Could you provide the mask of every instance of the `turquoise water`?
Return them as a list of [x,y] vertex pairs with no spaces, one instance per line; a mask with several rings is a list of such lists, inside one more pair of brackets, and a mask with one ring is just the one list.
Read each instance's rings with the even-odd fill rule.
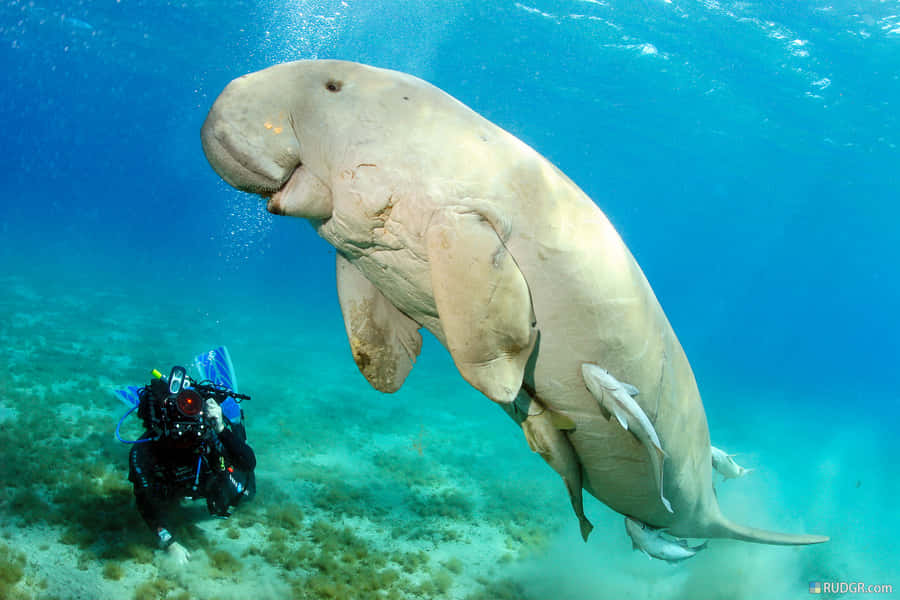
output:
[[[0,177],[0,380],[0,534],[0,598],[561,598],[804,598],[812,581],[900,585],[895,540],[900,533],[895,438],[900,381],[897,191],[900,187],[900,2],[825,3],[672,2],[367,2],[107,3],[3,3],[0,7],[0,121],[5,151]],[[257,199],[232,190],[212,172],[200,149],[199,128],[217,94],[235,76],[296,58],[342,58],[410,72],[439,86],[539,150],[579,184],[608,215],[641,265],[692,361],[715,442],[754,472],[716,487],[723,510],[735,521],[773,529],[827,534],[833,541],[812,548],[782,548],[713,540],[707,550],[680,565],[659,564],[632,550],[618,514],[589,498],[585,508],[596,529],[583,544],[563,486],[502,412],[462,380],[445,350],[430,336],[403,390],[391,396],[373,391],[352,363],[335,292],[333,251],[302,221],[268,215]],[[228,521],[210,520],[201,505],[186,505],[180,536],[194,556],[180,571],[162,559],[136,513],[127,481],[127,449],[112,437],[122,407],[110,390],[147,381],[152,368],[166,369],[220,343],[229,347],[245,393],[249,438],[258,456],[259,497]]]

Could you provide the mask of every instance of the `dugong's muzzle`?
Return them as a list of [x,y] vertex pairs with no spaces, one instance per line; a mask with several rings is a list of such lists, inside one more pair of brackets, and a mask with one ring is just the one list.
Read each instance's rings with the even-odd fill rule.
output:
[[242,191],[267,195],[281,189],[301,162],[299,144],[294,133],[290,112],[274,89],[268,94],[263,72],[242,77],[231,82],[223,91],[213,105],[202,127],[201,136],[204,153],[214,170],[229,184]]

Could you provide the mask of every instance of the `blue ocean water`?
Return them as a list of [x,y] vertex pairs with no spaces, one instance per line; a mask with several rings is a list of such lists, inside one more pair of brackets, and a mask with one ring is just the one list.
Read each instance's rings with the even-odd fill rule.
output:
[[[8,367],[0,391],[10,428],[30,392],[51,407],[71,404],[80,386],[87,386],[91,409],[72,416],[78,426],[111,432],[118,408],[108,387],[143,382],[149,369],[182,361],[216,344],[228,344],[254,402],[246,408],[261,433],[315,423],[317,435],[287,434],[261,443],[261,471],[278,491],[310,514],[308,489],[286,483],[310,476],[292,466],[317,453],[314,441],[345,450],[351,464],[391,448],[398,435],[437,455],[423,466],[453,481],[462,477],[447,470],[476,456],[483,471],[460,489],[471,497],[491,496],[490,482],[517,477],[547,492],[547,505],[521,523],[547,528],[529,556],[514,553],[489,580],[512,576],[531,598],[750,598],[771,584],[770,597],[800,597],[816,579],[900,584],[895,541],[900,529],[894,498],[900,497],[892,442],[900,417],[900,282],[900,208],[900,1],[808,2],[557,0],[423,2],[121,2],[4,2],[0,8],[0,123],[4,151],[0,180],[0,326]],[[643,269],[692,362],[715,440],[740,452],[756,474],[720,486],[719,500],[734,519],[774,528],[829,534],[833,542],[815,550],[722,545],[677,568],[650,563],[629,552],[617,514],[589,501],[597,532],[581,547],[564,490],[499,412],[460,378],[446,352],[431,338],[404,391],[386,398],[371,390],[353,366],[336,300],[333,250],[303,221],[269,216],[259,199],[232,190],[210,169],[200,146],[199,128],[218,93],[231,79],[281,61],[336,57],[409,72],[440,87],[534,147],[570,176],[607,213]],[[49,573],[55,539],[53,518],[22,524],[10,491],[0,512],[5,544],[25,551],[29,578],[47,581],[52,597],[86,597],[134,591],[148,575],[119,581],[101,575],[104,553],[69,555],[85,596],[59,588]],[[460,541],[428,538],[428,550],[462,561],[461,581],[472,568]],[[493,588],[473,576],[433,595],[467,597]],[[285,594],[279,583],[312,570],[275,570],[265,594]],[[169,576],[193,596],[210,591]],[[27,581],[10,590],[42,597]],[[392,588],[399,593],[421,583],[415,577]],[[479,521],[477,510],[445,519]],[[488,562],[500,562],[501,552],[480,549]],[[390,515],[392,491],[379,496]]]

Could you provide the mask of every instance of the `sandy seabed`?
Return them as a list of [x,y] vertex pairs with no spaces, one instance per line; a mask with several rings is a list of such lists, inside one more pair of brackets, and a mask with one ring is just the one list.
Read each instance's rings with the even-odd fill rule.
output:
[[[9,367],[0,374],[0,474],[6,486],[0,496],[0,597],[12,599],[242,599],[323,598],[722,599],[806,597],[810,581],[864,581],[875,584],[900,583],[893,545],[900,530],[894,499],[900,497],[886,434],[874,420],[845,421],[840,429],[808,399],[765,390],[738,390],[729,382],[714,382],[703,389],[714,443],[740,455],[743,465],[757,469],[744,479],[717,484],[720,502],[731,519],[758,527],[829,534],[832,542],[813,548],[781,548],[712,540],[707,551],[680,565],[663,564],[632,551],[619,516],[589,497],[585,508],[596,529],[584,545],[561,481],[527,446],[515,424],[459,378],[444,350],[430,339],[403,390],[391,396],[375,393],[355,370],[336,304],[291,325],[238,305],[212,310],[149,299],[148,294],[37,284],[23,277],[7,276],[0,283],[0,360]],[[150,369],[189,363],[194,355],[224,342],[231,350],[242,391],[253,398],[244,404],[249,440],[258,455],[258,496],[227,520],[209,518],[202,502],[185,502],[176,535],[193,555],[183,569],[169,563],[136,513],[127,478],[127,448],[112,436],[124,406],[110,393],[117,387],[148,382]],[[139,422],[133,416],[123,427],[126,437],[140,434]],[[767,404],[792,410],[766,410]]]

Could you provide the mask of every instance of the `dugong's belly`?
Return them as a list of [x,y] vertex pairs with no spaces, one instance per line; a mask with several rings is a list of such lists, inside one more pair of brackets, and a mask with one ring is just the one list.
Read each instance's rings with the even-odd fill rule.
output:
[[[656,526],[668,526],[676,522],[686,522],[701,513],[707,490],[697,486],[697,481],[711,482],[708,427],[696,384],[685,354],[648,283],[626,246],[599,210],[590,206],[587,216],[571,217],[570,222],[581,225],[541,240],[540,233],[528,240],[511,240],[510,247],[528,282],[541,337],[533,376],[535,393],[546,406],[571,418],[577,426],[568,436],[583,466],[585,490],[615,510]],[[661,503],[646,448],[614,419],[609,420],[583,382],[580,365],[585,362],[598,364],[621,380],[637,387],[640,393],[635,399],[653,424],[666,452],[664,490],[676,513],[669,513]]]
[[[577,429],[567,434],[583,466],[583,488],[615,510],[656,526],[669,526],[676,521],[690,520],[704,500],[695,481],[711,482],[708,429],[696,385],[684,352],[640,268],[602,212],[586,198],[572,205],[560,221],[528,222],[513,218],[514,227],[525,234],[511,237],[506,244],[527,281],[541,338],[532,376],[535,394],[549,408],[574,420]],[[368,228],[340,228],[333,222],[318,232],[365,275],[395,307],[431,332],[446,348],[446,340],[435,303],[427,255],[418,232],[393,230],[391,236],[404,238],[400,245],[384,234],[350,238],[345,231],[359,232]],[[664,488],[676,514],[669,513],[661,503],[646,448],[633,435],[605,415],[583,382],[580,365],[593,362],[641,391],[636,400],[655,427],[666,453]]]

